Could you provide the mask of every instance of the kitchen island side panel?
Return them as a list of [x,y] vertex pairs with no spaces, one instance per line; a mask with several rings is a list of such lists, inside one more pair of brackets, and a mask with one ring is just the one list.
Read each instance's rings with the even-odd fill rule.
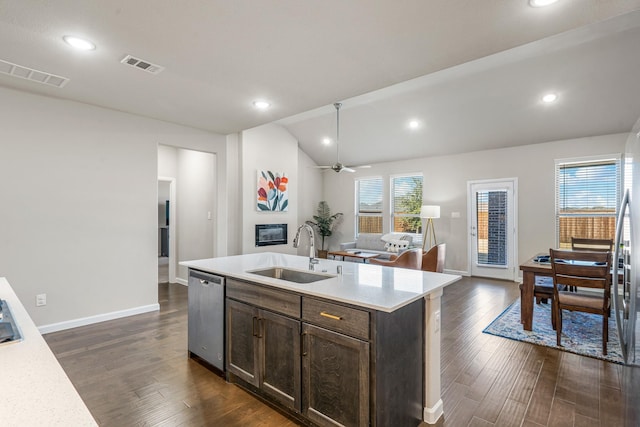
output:
[[422,420],[423,402],[423,356],[424,340],[422,327],[424,307],[423,300],[418,300],[392,313],[376,312],[373,323],[374,329],[375,356],[372,380],[372,386],[375,390],[374,412],[377,426],[419,426]]

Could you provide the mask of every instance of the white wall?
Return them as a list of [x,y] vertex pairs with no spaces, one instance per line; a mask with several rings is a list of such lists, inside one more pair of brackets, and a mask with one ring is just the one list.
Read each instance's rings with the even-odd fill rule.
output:
[[[215,215],[215,155],[191,150],[178,149],[178,170],[176,199],[177,215],[177,245],[178,249],[177,258],[178,262],[196,259],[210,258],[214,256],[214,224],[216,219]],[[188,267],[178,266],[178,276],[186,285],[188,278]]]
[[[0,276],[6,276],[37,325],[50,325],[82,318],[91,318],[157,307],[157,147],[158,143],[218,153],[221,175],[226,170],[225,137],[193,129],[82,104],[0,88],[0,201]],[[35,294],[47,293],[47,306],[35,308]]]
[[[299,182],[298,173],[298,153],[297,140],[284,128],[275,124],[269,124],[244,131],[241,135],[242,183],[242,253],[275,252],[295,254],[297,250],[291,245],[297,225],[299,200],[298,195]],[[288,192],[289,202],[288,211],[282,212],[261,212],[257,210],[257,177],[258,171],[268,171],[284,173],[288,178]],[[288,244],[260,247],[255,247],[255,224],[278,224],[283,223],[288,224]]]
[[[298,207],[298,217],[297,224],[299,225],[308,220],[312,220],[317,211],[318,203],[323,200],[322,187],[323,174],[328,172],[313,167],[318,165],[305,153],[298,148],[298,168],[299,176]],[[297,254],[303,256],[308,256],[309,252],[306,240],[303,239],[298,249]],[[320,237],[316,232],[315,246],[316,250],[320,249],[321,241]],[[332,213],[338,212],[332,210]]]
[[[446,269],[455,271],[468,272],[467,241],[467,181],[518,177],[519,194],[518,199],[518,211],[519,237],[518,254],[520,262],[555,245],[555,159],[618,153],[623,152],[627,134],[617,134],[537,144],[505,149],[492,150],[448,156],[414,159],[406,161],[376,164],[370,169],[360,170],[353,174],[341,173],[328,173],[324,175],[325,198],[329,203],[333,211],[345,213],[346,217],[338,231],[331,239],[331,248],[335,247],[342,241],[352,241],[355,235],[354,218],[354,178],[369,176],[382,176],[386,184],[390,175],[413,172],[422,172],[424,176],[424,204],[441,205],[441,218],[434,220],[438,242],[447,243]],[[451,218],[451,212],[460,212],[460,218]]]
[[158,150],[158,175],[162,177],[174,178],[176,185],[176,198],[174,202],[176,206],[176,234],[172,237],[176,242],[176,256],[171,258],[176,261],[177,281],[186,285],[188,278],[188,269],[177,264],[182,261],[214,257],[214,230],[217,219],[216,214],[216,155],[209,153],[159,145]]

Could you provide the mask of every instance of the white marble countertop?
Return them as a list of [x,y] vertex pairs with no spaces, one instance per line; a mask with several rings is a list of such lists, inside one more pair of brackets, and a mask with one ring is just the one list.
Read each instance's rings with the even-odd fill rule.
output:
[[[180,262],[183,266],[211,273],[254,282],[300,293],[342,302],[386,312],[392,312],[435,291],[459,280],[462,276],[380,266],[368,264],[321,259],[319,264],[315,265],[315,273],[327,273],[328,279],[310,283],[300,284],[249,273],[248,271],[271,267],[283,267],[309,272],[309,258],[305,257],[268,252]],[[337,274],[338,265],[343,265],[342,275]]]
[[3,387],[0,403],[0,424],[4,427],[14,426],[18,427],[29,426],[98,426],[79,395],[6,279],[0,276],[0,299],[6,300],[15,321],[23,337],[23,341],[0,344],[0,369]]

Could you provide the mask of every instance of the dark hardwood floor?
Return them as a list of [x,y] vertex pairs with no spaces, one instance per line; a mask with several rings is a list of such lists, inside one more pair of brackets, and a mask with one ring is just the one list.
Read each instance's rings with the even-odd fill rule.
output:
[[[445,416],[436,425],[449,427],[468,426],[603,426],[640,426],[640,368],[626,367],[568,353],[484,334],[482,330],[519,295],[515,283],[475,278],[465,278],[445,289],[442,302],[442,385]],[[187,357],[187,317],[186,286],[165,283],[159,285],[160,311],[45,335],[47,341],[98,423],[103,426],[292,426],[296,424],[238,387],[230,384]]]

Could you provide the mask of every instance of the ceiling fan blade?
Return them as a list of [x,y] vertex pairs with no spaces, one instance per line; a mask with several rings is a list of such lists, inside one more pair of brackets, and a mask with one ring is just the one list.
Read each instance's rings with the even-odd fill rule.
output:
[[349,167],[345,166],[341,168],[340,172],[347,172],[354,173],[355,171],[355,170]]
[[370,168],[373,166],[369,165],[360,165],[356,166],[348,166],[348,167],[356,169],[361,169]]
[[314,166],[310,166],[311,168],[326,169],[331,169],[332,167],[333,166],[323,165],[319,165]]

